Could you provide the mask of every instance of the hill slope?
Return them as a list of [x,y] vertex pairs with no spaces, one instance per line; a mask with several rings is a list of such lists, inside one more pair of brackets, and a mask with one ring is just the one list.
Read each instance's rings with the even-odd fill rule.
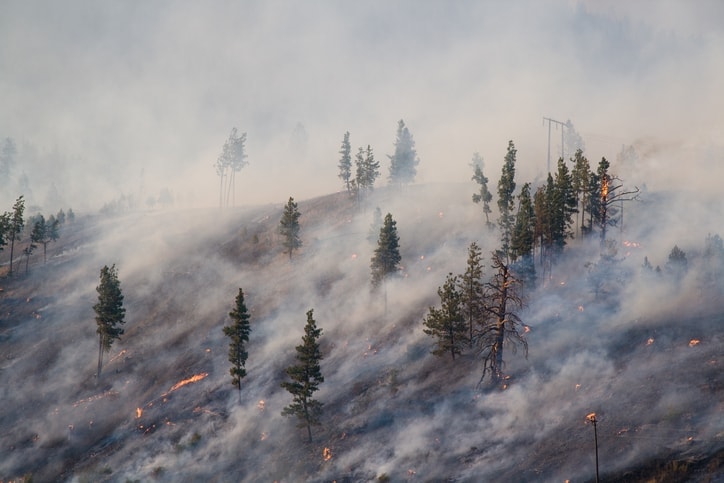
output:
[[[413,186],[400,194],[380,189],[361,207],[341,193],[300,202],[303,246],[291,261],[282,253],[276,232],[283,204],[219,211],[135,213],[112,219],[81,216],[49,250],[48,264],[32,259],[29,276],[0,280],[0,372],[2,393],[0,481],[31,475],[35,481],[370,481],[386,475],[391,481],[590,481],[595,473],[592,428],[585,423],[587,413],[597,412],[601,470],[609,479],[641,481],[667,474],[671,481],[721,480],[724,454],[721,357],[724,298],[719,288],[703,290],[694,270],[678,287],[666,280],[647,280],[638,272],[645,249],[627,255],[623,243],[618,267],[598,294],[589,286],[585,264],[597,260],[597,243],[574,242],[565,259],[529,298],[522,318],[529,327],[530,356],[506,353],[507,390],[478,386],[481,368],[474,350],[454,362],[429,355],[432,341],[422,333],[421,321],[448,272],[463,271],[468,243],[476,239],[487,254],[498,246],[494,234],[486,231],[478,207],[472,204],[464,186]],[[325,405],[323,425],[315,429],[315,443],[305,444],[305,433],[279,414],[291,398],[279,385],[300,341],[306,312],[311,307],[322,330],[324,383],[317,396]],[[92,309],[100,266],[117,263],[127,310],[124,337],[112,347],[100,382],[94,378],[97,344]],[[388,285],[388,309],[369,290],[369,263],[375,240],[368,240],[373,208],[394,214],[401,240],[404,276]],[[227,342],[221,330],[239,287],[244,289],[253,320],[241,405],[228,375]],[[628,224],[647,236],[637,242],[639,248],[662,243],[646,204],[637,207]]]

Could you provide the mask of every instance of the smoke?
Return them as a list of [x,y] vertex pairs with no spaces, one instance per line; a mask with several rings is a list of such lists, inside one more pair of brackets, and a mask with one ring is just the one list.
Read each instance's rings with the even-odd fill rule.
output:
[[[722,226],[718,195],[721,176],[721,32],[719,4],[698,2],[696,9],[665,1],[653,12],[639,4],[589,2],[445,4],[372,2],[363,5],[211,2],[181,2],[107,5],[80,1],[49,5],[10,1],[4,3],[0,32],[1,95],[0,138],[13,137],[19,149],[9,181],[3,182],[0,200],[9,207],[27,175],[30,203],[46,213],[73,206],[78,218],[50,248],[47,266],[31,258],[31,277],[3,284],[0,341],[3,403],[0,476],[9,478],[32,472],[38,480],[230,478],[239,481],[374,479],[386,473],[393,481],[423,479],[562,481],[590,478],[593,472],[592,431],[585,414],[597,413],[602,463],[612,473],[669,453],[710,454],[721,449],[720,403],[721,287],[705,278],[704,239]],[[471,154],[481,152],[493,192],[509,138],[517,144],[517,184],[544,178],[548,138],[541,116],[572,120],[583,137],[593,166],[604,155],[627,186],[640,186],[642,200],[625,204],[623,226],[611,231],[617,263],[608,268],[601,262],[598,240],[573,239],[563,259],[530,297],[523,313],[531,353],[505,354],[508,389],[497,392],[478,386],[482,368],[472,352],[453,362],[430,355],[433,341],[422,332],[421,320],[448,272],[463,272],[469,243],[477,240],[486,256],[498,246],[497,234],[484,226],[482,207],[472,204]],[[325,418],[311,446],[281,413],[290,398],[279,385],[299,343],[309,308],[322,330]],[[100,266],[117,264],[127,307],[125,334],[106,357],[102,380],[95,381],[97,342],[92,310]],[[337,154],[344,132],[350,130],[353,149],[370,143],[384,169],[376,192],[357,206],[338,191]],[[370,288],[369,265],[377,235],[369,230],[376,206],[396,219],[403,257],[401,277],[386,284],[388,306]],[[253,318],[241,404],[230,380],[223,327],[240,286]],[[232,126],[248,134],[249,165],[239,173],[236,200],[245,207],[216,211],[218,182],[213,165]],[[418,184],[396,193],[382,186],[400,117],[412,131],[420,159]],[[284,201],[291,195],[300,203],[303,246],[290,259],[281,253],[277,228]],[[666,272],[667,257],[675,244],[687,253],[690,270],[678,280]],[[173,196],[173,205],[148,204],[166,188]],[[98,208],[122,199],[124,207],[113,217]],[[661,275],[642,271],[643,257],[662,269]],[[208,376],[170,391],[174,385],[200,373]],[[595,286],[596,269],[604,270],[605,283]],[[637,156],[617,158],[630,145]]]

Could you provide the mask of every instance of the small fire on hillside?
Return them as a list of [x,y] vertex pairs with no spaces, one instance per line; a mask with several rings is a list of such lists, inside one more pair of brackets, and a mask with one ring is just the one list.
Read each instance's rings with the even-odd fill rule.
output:
[[188,384],[197,382],[203,379],[208,376],[208,373],[202,373],[195,375],[188,378],[180,381],[171,387],[172,388],[163,395],[165,396]]
[[332,456],[332,452],[331,452],[330,448],[325,447],[323,451],[323,459],[324,461],[328,461],[331,460]]
[[136,418],[139,419],[141,418],[143,413],[143,409],[141,408],[136,408]]
[[700,344],[701,341],[698,339],[691,339],[689,343],[689,347],[694,347]]

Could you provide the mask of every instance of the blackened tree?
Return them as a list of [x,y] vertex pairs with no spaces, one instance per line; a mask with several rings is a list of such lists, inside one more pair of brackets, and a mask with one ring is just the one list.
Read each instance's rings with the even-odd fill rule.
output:
[[323,358],[320,349],[318,340],[323,330],[316,327],[316,322],[313,317],[313,310],[308,310],[307,315],[307,321],[301,345],[296,346],[296,364],[287,367],[285,371],[291,380],[282,382],[281,387],[287,390],[293,397],[292,403],[283,409],[282,416],[295,416],[298,420],[298,428],[307,427],[308,441],[312,442],[311,425],[320,425],[320,420],[323,404],[313,398],[313,394],[319,389],[319,384],[325,381],[321,371],[320,362]]
[[399,120],[398,124],[396,140],[394,144],[395,150],[394,155],[387,155],[391,162],[389,170],[389,180],[390,184],[404,185],[414,182],[417,172],[417,168],[419,161],[415,148],[415,144],[413,137],[403,120]]
[[459,289],[459,278],[451,273],[447,277],[444,285],[438,288],[438,294],[440,298],[440,308],[429,306],[429,311],[423,322],[424,328],[424,333],[438,339],[432,354],[442,356],[449,353],[454,361],[456,355],[460,355],[463,349],[469,345],[469,340],[467,336],[467,329],[463,312],[462,299],[462,294]]
[[616,205],[623,206],[623,201],[630,201],[638,199],[639,188],[635,186],[633,190],[624,190],[623,184],[619,178],[609,173],[610,164],[604,156],[599,163],[596,174],[592,177],[590,197],[592,217],[592,224],[595,223],[600,228],[600,242],[602,251],[606,246],[607,228],[610,226],[615,226],[620,222],[621,214]]
[[494,225],[489,221],[489,215],[492,211],[490,205],[493,196],[488,187],[488,178],[484,175],[483,170],[484,164],[483,159],[478,152],[474,153],[471,165],[472,165],[474,172],[472,179],[474,181],[479,185],[479,192],[472,195],[472,201],[475,203],[481,203],[483,207],[483,213],[485,214],[486,222],[486,226],[491,229]]
[[501,382],[503,378],[504,361],[503,356],[504,345],[506,341],[514,354],[519,344],[523,346],[527,357],[528,343],[519,330],[522,325],[518,312],[522,307],[523,303],[519,292],[520,282],[511,271],[504,256],[501,251],[495,251],[492,257],[492,267],[496,272],[486,286],[486,304],[485,309],[488,317],[478,339],[480,349],[483,362],[482,382],[486,374],[490,374],[492,382],[496,384]]
[[248,353],[246,349],[246,344],[249,340],[250,330],[250,316],[246,307],[242,288],[239,288],[235,301],[234,309],[228,314],[231,319],[231,324],[223,327],[224,334],[230,339],[228,357],[229,362],[231,363],[230,374],[232,378],[232,384],[238,391],[240,404],[241,402],[241,379],[246,376],[245,364],[248,357]]
[[484,317],[485,298],[483,276],[482,251],[475,241],[469,245],[468,252],[467,266],[465,271],[459,278],[462,310],[468,325],[468,339],[472,347],[474,337],[474,332],[476,327],[481,324]]
[[124,333],[124,329],[120,326],[125,323],[125,309],[123,305],[124,299],[116,267],[114,263],[110,268],[106,265],[100,270],[100,283],[96,288],[98,295],[98,301],[93,307],[96,315],[97,331],[99,338],[99,346],[97,378],[100,379],[102,369],[103,353],[109,351],[114,341]]
[[279,231],[283,239],[283,245],[291,261],[293,251],[302,246],[302,242],[300,238],[300,226],[299,219],[301,214],[298,210],[298,206],[292,197],[290,197],[284,209],[280,223]]
[[13,259],[15,242],[19,241],[24,225],[24,220],[23,216],[25,207],[25,201],[22,195],[17,198],[15,203],[13,206],[13,211],[8,216],[8,221],[7,238],[9,238],[11,248],[10,251],[10,260],[9,275],[12,275],[13,271]]
[[352,164],[350,137],[349,130],[344,135],[340,151],[341,157],[338,164],[339,172],[339,177],[343,182],[346,188],[347,192],[351,194]]
[[507,261],[510,256],[510,244],[515,221],[515,212],[514,214],[515,200],[514,193],[516,185],[515,180],[515,171],[516,155],[517,151],[512,140],[508,144],[507,152],[502,169],[501,177],[498,183],[498,198],[499,218],[498,222],[501,232],[501,249]]

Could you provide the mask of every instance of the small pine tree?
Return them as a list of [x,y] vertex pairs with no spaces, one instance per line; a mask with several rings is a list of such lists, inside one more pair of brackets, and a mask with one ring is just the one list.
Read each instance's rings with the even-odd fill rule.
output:
[[250,329],[250,317],[244,299],[244,294],[242,288],[239,288],[238,294],[235,300],[235,307],[229,314],[233,324],[223,327],[223,332],[230,339],[228,359],[231,364],[230,373],[232,377],[232,385],[238,389],[239,395],[239,401],[241,404],[241,379],[246,376],[245,364],[248,356],[245,345],[249,341]]
[[423,325],[425,326],[424,333],[437,338],[436,348],[432,351],[433,355],[442,356],[450,352],[453,362],[456,355],[460,355],[463,349],[469,345],[469,340],[467,336],[467,329],[462,303],[462,294],[459,289],[459,278],[451,273],[447,277],[445,284],[437,289],[440,300],[440,308],[430,307],[428,315],[424,319]]
[[399,238],[397,233],[396,224],[389,212],[385,217],[382,228],[380,230],[378,241],[378,245],[371,260],[372,284],[375,288],[383,283],[386,278],[391,275],[397,273],[401,259],[399,248]]
[[16,199],[15,205],[14,203],[12,213],[8,213],[8,225],[6,233],[10,241],[10,245],[11,247],[10,252],[9,275],[12,275],[13,271],[13,267],[14,249],[15,241],[19,241],[24,225],[24,220],[23,215],[25,207],[25,201],[22,195]]
[[308,441],[312,442],[311,425],[320,425],[320,420],[323,404],[312,397],[324,380],[321,373],[320,362],[322,358],[318,340],[323,330],[316,327],[316,322],[313,317],[313,310],[308,310],[307,315],[307,321],[301,345],[296,346],[296,355],[297,363],[288,367],[285,372],[291,380],[282,382],[281,387],[287,390],[293,397],[293,402],[282,410],[282,416],[295,416],[298,420],[298,428],[307,427]]
[[298,210],[298,205],[291,196],[285,206],[280,223],[279,231],[283,238],[283,245],[291,261],[293,251],[302,246],[302,242],[299,235],[300,229],[299,219],[301,214]]
[[100,283],[96,288],[98,295],[98,303],[93,306],[96,315],[97,331],[99,335],[99,348],[97,378],[100,379],[102,367],[103,353],[109,351],[115,339],[119,339],[125,330],[119,326],[125,323],[125,309],[123,305],[124,298],[118,277],[117,269],[114,263],[110,268],[106,265],[100,270]]

